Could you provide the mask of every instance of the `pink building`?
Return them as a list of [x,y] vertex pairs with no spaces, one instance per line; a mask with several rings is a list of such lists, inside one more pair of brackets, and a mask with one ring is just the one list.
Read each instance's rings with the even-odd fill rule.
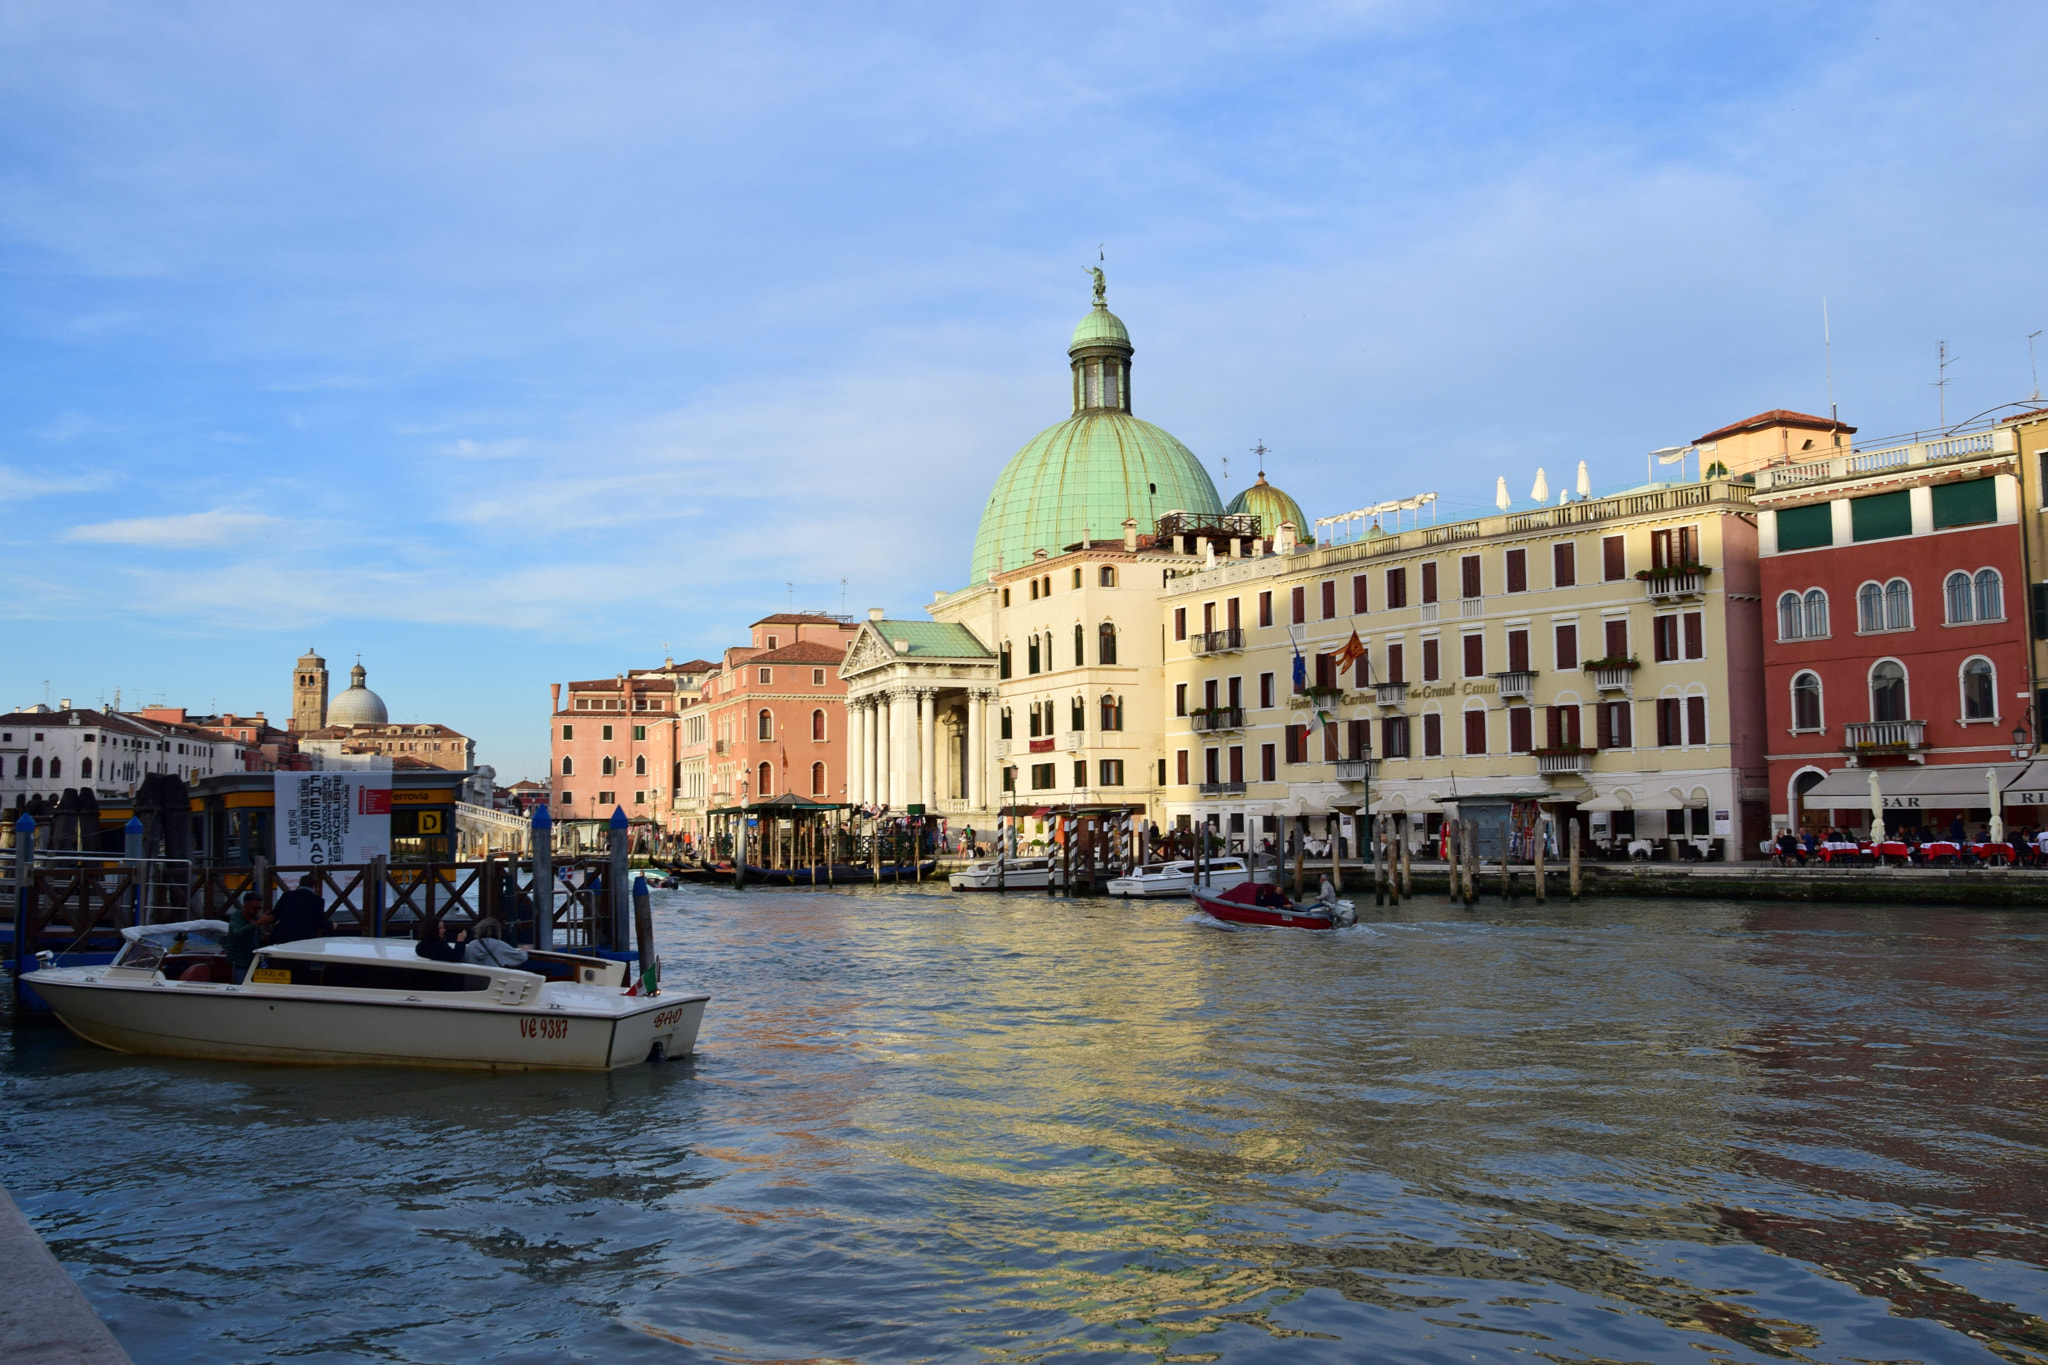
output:
[[672,790],[677,739],[678,681],[651,671],[636,671],[611,678],[572,682],[552,685],[550,808],[556,822],[608,819],[615,808],[623,808],[630,819],[660,823]]
[[707,804],[713,808],[790,793],[821,801],[842,802],[847,794],[845,685],[837,670],[858,627],[852,619],[818,613],[780,613],[753,623],[751,645],[726,649],[721,666],[703,680],[701,695],[709,747]]

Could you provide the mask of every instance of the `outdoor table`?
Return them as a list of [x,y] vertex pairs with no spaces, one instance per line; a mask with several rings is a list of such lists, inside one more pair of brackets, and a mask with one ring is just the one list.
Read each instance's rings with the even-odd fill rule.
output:
[[1907,860],[1910,854],[1909,846],[1904,841],[1888,841],[1876,846],[1875,851],[1880,861],[1886,858],[1897,858],[1903,862]]
[[1853,842],[1843,841],[1822,842],[1818,847],[1823,862],[1831,863],[1840,858],[1846,858],[1861,854],[1864,850],[1864,846]]
[[1921,844],[1920,850],[1923,860],[1930,862],[1943,859],[1952,860],[1958,858],[1960,850],[1957,844],[1947,841],[1932,841]]
[[2002,860],[2008,864],[2014,862],[2014,849],[2010,843],[1980,843],[1973,846],[1972,851],[1979,860],[1984,861]]

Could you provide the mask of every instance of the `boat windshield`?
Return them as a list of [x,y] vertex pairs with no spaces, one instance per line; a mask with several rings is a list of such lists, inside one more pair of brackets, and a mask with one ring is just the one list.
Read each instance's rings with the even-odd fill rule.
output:
[[125,943],[113,966],[154,971],[168,957],[225,953],[226,924],[220,921],[206,920],[160,925],[123,928]]

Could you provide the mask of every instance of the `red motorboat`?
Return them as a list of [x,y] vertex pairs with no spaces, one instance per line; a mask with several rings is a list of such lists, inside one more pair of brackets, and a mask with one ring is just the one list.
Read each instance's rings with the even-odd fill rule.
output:
[[1290,899],[1272,885],[1246,883],[1221,891],[1215,891],[1198,884],[1191,888],[1190,894],[1200,908],[1212,917],[1230,923],[1271,927],[1288,927],[1309,930],[1328,930],[1355,923],[1355,912],[1350,902],[1300,904]]

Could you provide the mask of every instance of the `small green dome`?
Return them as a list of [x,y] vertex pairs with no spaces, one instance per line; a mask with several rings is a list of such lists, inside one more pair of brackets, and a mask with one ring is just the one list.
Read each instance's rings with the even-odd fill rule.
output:
[[1304,542],[1312,536],[1312,530],[1300,506],[1288,494],[1268,483],[1262,471],[1256,483],[1236,495],[1225,510],[1230,514],[1250,513],[1261,517],[1261,535],[1269,539],[1276,535],[1282,523],[1292,521],[1298,535]]
[[1161,428],[1120,411],[1095,409],[1083,412],[1040,433],[1011,458],[998,477],[983,513],[973,551],[972,582],[985,582],[988,573],[1025,567],[1039,547],[1056,556],[1087,532],[1097,540],[1121,539],[1124,519],[1135,518],[1142,534],[1152,534],[1158,518],[1175,509],[1215,516],[1222,503],[1207,472],[1187,448]]
[[1127,347],[1131,344],[1129,335],[1121,320],[1107,309],[1105,304],[1098,302],[1076,327],[1069,348],[1070,353],[1085,346],[1104,344],[1120,344]]

